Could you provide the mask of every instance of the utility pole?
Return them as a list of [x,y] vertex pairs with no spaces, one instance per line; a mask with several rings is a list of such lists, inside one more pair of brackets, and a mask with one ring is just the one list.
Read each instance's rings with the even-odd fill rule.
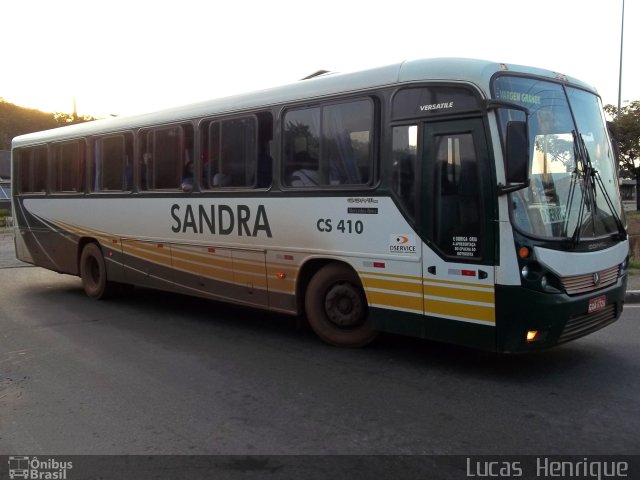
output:
[[624,28],[624,13],[625,1],[623,0],[622,1],[621,29],[620,51],[619,74],[619,86],[618,97],[617,114],[617,118],[621,117],[620,116],[621,108],[621,93],[622,77],[623,55],[623,50]]

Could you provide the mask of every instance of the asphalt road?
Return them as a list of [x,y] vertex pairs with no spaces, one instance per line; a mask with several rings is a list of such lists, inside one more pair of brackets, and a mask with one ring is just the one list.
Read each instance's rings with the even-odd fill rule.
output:
[[0,454],[266,454],[551,454],[555,455],[640,454],[640,307],[629,304],[619,322],[584,339],[537,354],[502,356],[420,340],[387,335],[368,348],[353,350],[327,347],[289,317],[236,308],[202,300],[141,289],[123,299],[99,303],[84,297],[79,279],[17,264],[0,269]]

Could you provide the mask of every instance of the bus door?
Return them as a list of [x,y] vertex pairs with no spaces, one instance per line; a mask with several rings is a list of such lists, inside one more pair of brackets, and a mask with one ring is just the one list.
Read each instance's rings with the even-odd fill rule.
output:
[[[436,321],[433,325],[449,325],[468,326],[472,324],[495,327],[494,280],[495,237],[493,217],[494,199],[490,182],[493,175],[490,166],[485,128],[481,118],[422,123],[422,161],[421,235],[427,245],[423,253],[423,294],[425,315],[455,321],[442,323]],[[495,335],[492,328],[480,328],[485,332],[486,342],[495,342]]]

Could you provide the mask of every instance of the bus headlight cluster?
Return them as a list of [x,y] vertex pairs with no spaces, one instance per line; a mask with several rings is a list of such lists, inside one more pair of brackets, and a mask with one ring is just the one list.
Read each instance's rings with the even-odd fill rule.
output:
[[620,264],[620,269],[619,274],[620,276],[624,276],[627,272],[628,267],[629,263],[629,257],[627,256],[624,261]]
[[523,279],[532,282],[538,281],[544,274],[540,265],[536,262],[529,262],[522,266],[521,271],[521,275]]
[[523,285],[539,290],[551,293],[561,293],[560,281],[550,272],[546,271],[538,262],[531,262],[521,267],[521,276],[523,280]]

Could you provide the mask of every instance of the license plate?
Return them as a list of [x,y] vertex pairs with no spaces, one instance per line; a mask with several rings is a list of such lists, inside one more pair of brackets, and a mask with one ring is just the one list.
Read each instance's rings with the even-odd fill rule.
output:
[[606,296],[602,295],[591,299],[589,301],[588,308],[588,312],[589,314],[602,310],[606,307]]

